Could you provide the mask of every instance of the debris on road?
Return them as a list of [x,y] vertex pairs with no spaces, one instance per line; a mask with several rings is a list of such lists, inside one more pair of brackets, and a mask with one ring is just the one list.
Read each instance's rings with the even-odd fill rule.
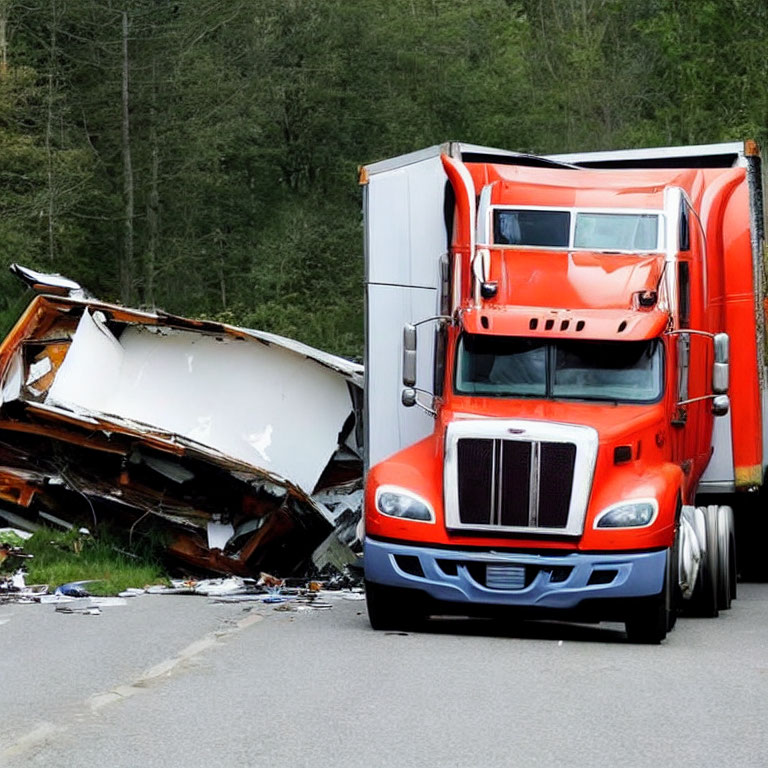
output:
[[92,605],[83,605],[61,604],[56,606],[55,611],[58,613],[78,614],[85,615],[100,615],[101,611],[100,607]]
[[143,588],[129,588],[117,594],[119,595],[117,596],[125,598],[130,597],[135,597],[142,594],[146,594],[147,590]]
[[150,532],[161,530],[166,554],[188,569],[247,579],[265,571],[293,577],[340,575],[357,560],[362,499],[362,366],[273,334],[155,312],[145,312],[97,301],[71,280],[14,265],[12,270],[39,292],[0,347],[0,516],[16,527],[34,529],[44,523],[97,532],[102,522],[125,532],[128,546]]
[[[289,580],[278,579],[263,572],[258,580],[235,578],[196,580],[171,580],[171,587],[151,587],[146,590],[147,594],[164,595],[195,594],[205,596],[213,603],[248,603],[269,605],[274,606],[276,610],[286,610],[331,609],[333,599],[364,600],[364,594],[361,587],[340,587],[328,589],[325,583],[317,581],[304,582],[298,579]],[[291,605],[290,609],[284,606]]]
[[80,581],[67,583],[59,586],[54,590],[54,594],[58,596],[65,596],[78,598],[91,597],[90,593],[82,586],[86,584],[98,582],[100,580],[82,580]]

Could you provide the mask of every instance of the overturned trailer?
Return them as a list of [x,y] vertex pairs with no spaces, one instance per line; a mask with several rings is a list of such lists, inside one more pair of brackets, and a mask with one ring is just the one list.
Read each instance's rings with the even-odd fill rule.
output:
[[197,568],[246,576],[267,569],[291,576],[352,561],[362,500],[361,428],[362,366],[272,334],[156,312],[137,311],[91,299],[78,284],[61,277],[45,275],[14,265],[12,270],[39,292],[0,347],[0,514],[31,523],[54,520],[96,524],[109,520],[138,537],[152,520],[162,519],[167,552]]

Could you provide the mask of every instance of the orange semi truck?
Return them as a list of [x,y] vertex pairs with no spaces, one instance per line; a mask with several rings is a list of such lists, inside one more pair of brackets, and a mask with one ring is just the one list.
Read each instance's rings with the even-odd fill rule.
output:
[[673,626],[679,608],[714,617],[736,597],[736,551],[733,506],[762,485],[766,464],[763,274],[764,223],[761,160],[753,142],[540,157],[453,142],[363,167],[366,268],[366,403],[365,573],[369,619],[375,629],[404,628],[436,613],[486,614],[513,609],[522,616],[624,622],[631,641],[659,643]]

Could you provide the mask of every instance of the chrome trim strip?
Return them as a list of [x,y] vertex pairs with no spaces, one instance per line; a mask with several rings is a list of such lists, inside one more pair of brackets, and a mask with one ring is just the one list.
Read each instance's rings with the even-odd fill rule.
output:
[[488,512],[489,523],[493,524],[495,518],[498,514],[499,505],[497,500],[496,479],[498,475],[497,470],[497,457],[498,441],[493,441],[491,448],[491,491],[489,495],[490,505]]
[[[445,521],[447,529],[483,531],[492,535],[497,532],[520,533],[546,533],[559,536],[580,536],[583,532],[598,451],[598,433],[594,428],[587,426],[521,419],[487,419],[476,418],[456,420],[447,425],[445,437],[444,490]],[[528,443],[552,442],[571,443],[576,446],[572,491],[566,528],[518,526],[462,524],[459,513],[458,476],[458,441],[462,438],[476,438],[494,440],[516,440]],[[540,499],[540,488],[537,493]]]
[[[499,470],[503,470],[503,460],[504,442],[500,440],[495,440],[493,453],[494,459],[493,470],[494,474],[493,481],[495,484],[498,477],[498,488],[491,497],[493,506],[492,513],[489,518],[493,524],[497,525],[501,524],[503,497],[503,473]],[[497,451],[498,453],[498,468],[496,462]]]
[[[757,353],[758,379],[761,393],[766,391],[765,367],[766,363],[765,345],[761,342],[765,337],[765,268],[764,261],[766,213],[764,206],[763,187],[766,179],[762,171],[762,161],[759,155],[751,155],[745,158],[747,169],[747,182],[749,198],[750,240],[752,254],[754,306],[758,342]],[[762,461],[764,468],[768,460],[766,456],[768,448],[763,442],[763,454]],[[765,422],[766,416],[764,411],[761,419]]]
[[[679,328],[680,324],[678,300],[677,266],[679,237],[679,213],[683,195],[681,188],[671,186],[664,189],[664,201],[666,216],[666,239],[664,281],[665,293],[659,308],[665,308],[672,314],[674,322],[674,328]],[[663,299],[666,299],[667,307],[663,307]]]
[[531,444],[531,452],[529,482],[529,527],[538,527],[539,521],[540,470],[541,458],[541,442],[537,441]]
[[491,200],[493,184],[486,184],[482,189],[479,197],[476,221],[476,241],[479,243],[489,242],[491,238]]

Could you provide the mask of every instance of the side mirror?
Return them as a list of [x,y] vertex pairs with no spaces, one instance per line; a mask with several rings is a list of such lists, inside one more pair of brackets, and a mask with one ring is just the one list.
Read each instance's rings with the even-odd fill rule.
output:
[[712,389],[715,394],[723,394],[727,393],[729,386],[729,338],[727,333],[719,333],[714,335],[714,360],[712,378]]
[[712,383],[712,389],[715,394],[719,395],[723,395],[728,392],[729,384],[729,363],[722,363],[716,362],[713,364]]
[[714,335],[714,355],[715,363],[728,365],[729,361],[729,337],[727,333],[719,333]]
[[712,399],[712,412],[715,417],[727,415],[730,407],[730,400],[727,394],[719,394]]
[[416,381],[417,345],[417,338],[416,327],[412,324],[405,324],[403,331],[403,353],[402,376],[403,385],[407,387],[411,387],[415,385]]
[[401,396],[401,401],[403,406],[408,407],[413,407],[417,403],[416,396],[416,390],[410,387],[403,389]]

